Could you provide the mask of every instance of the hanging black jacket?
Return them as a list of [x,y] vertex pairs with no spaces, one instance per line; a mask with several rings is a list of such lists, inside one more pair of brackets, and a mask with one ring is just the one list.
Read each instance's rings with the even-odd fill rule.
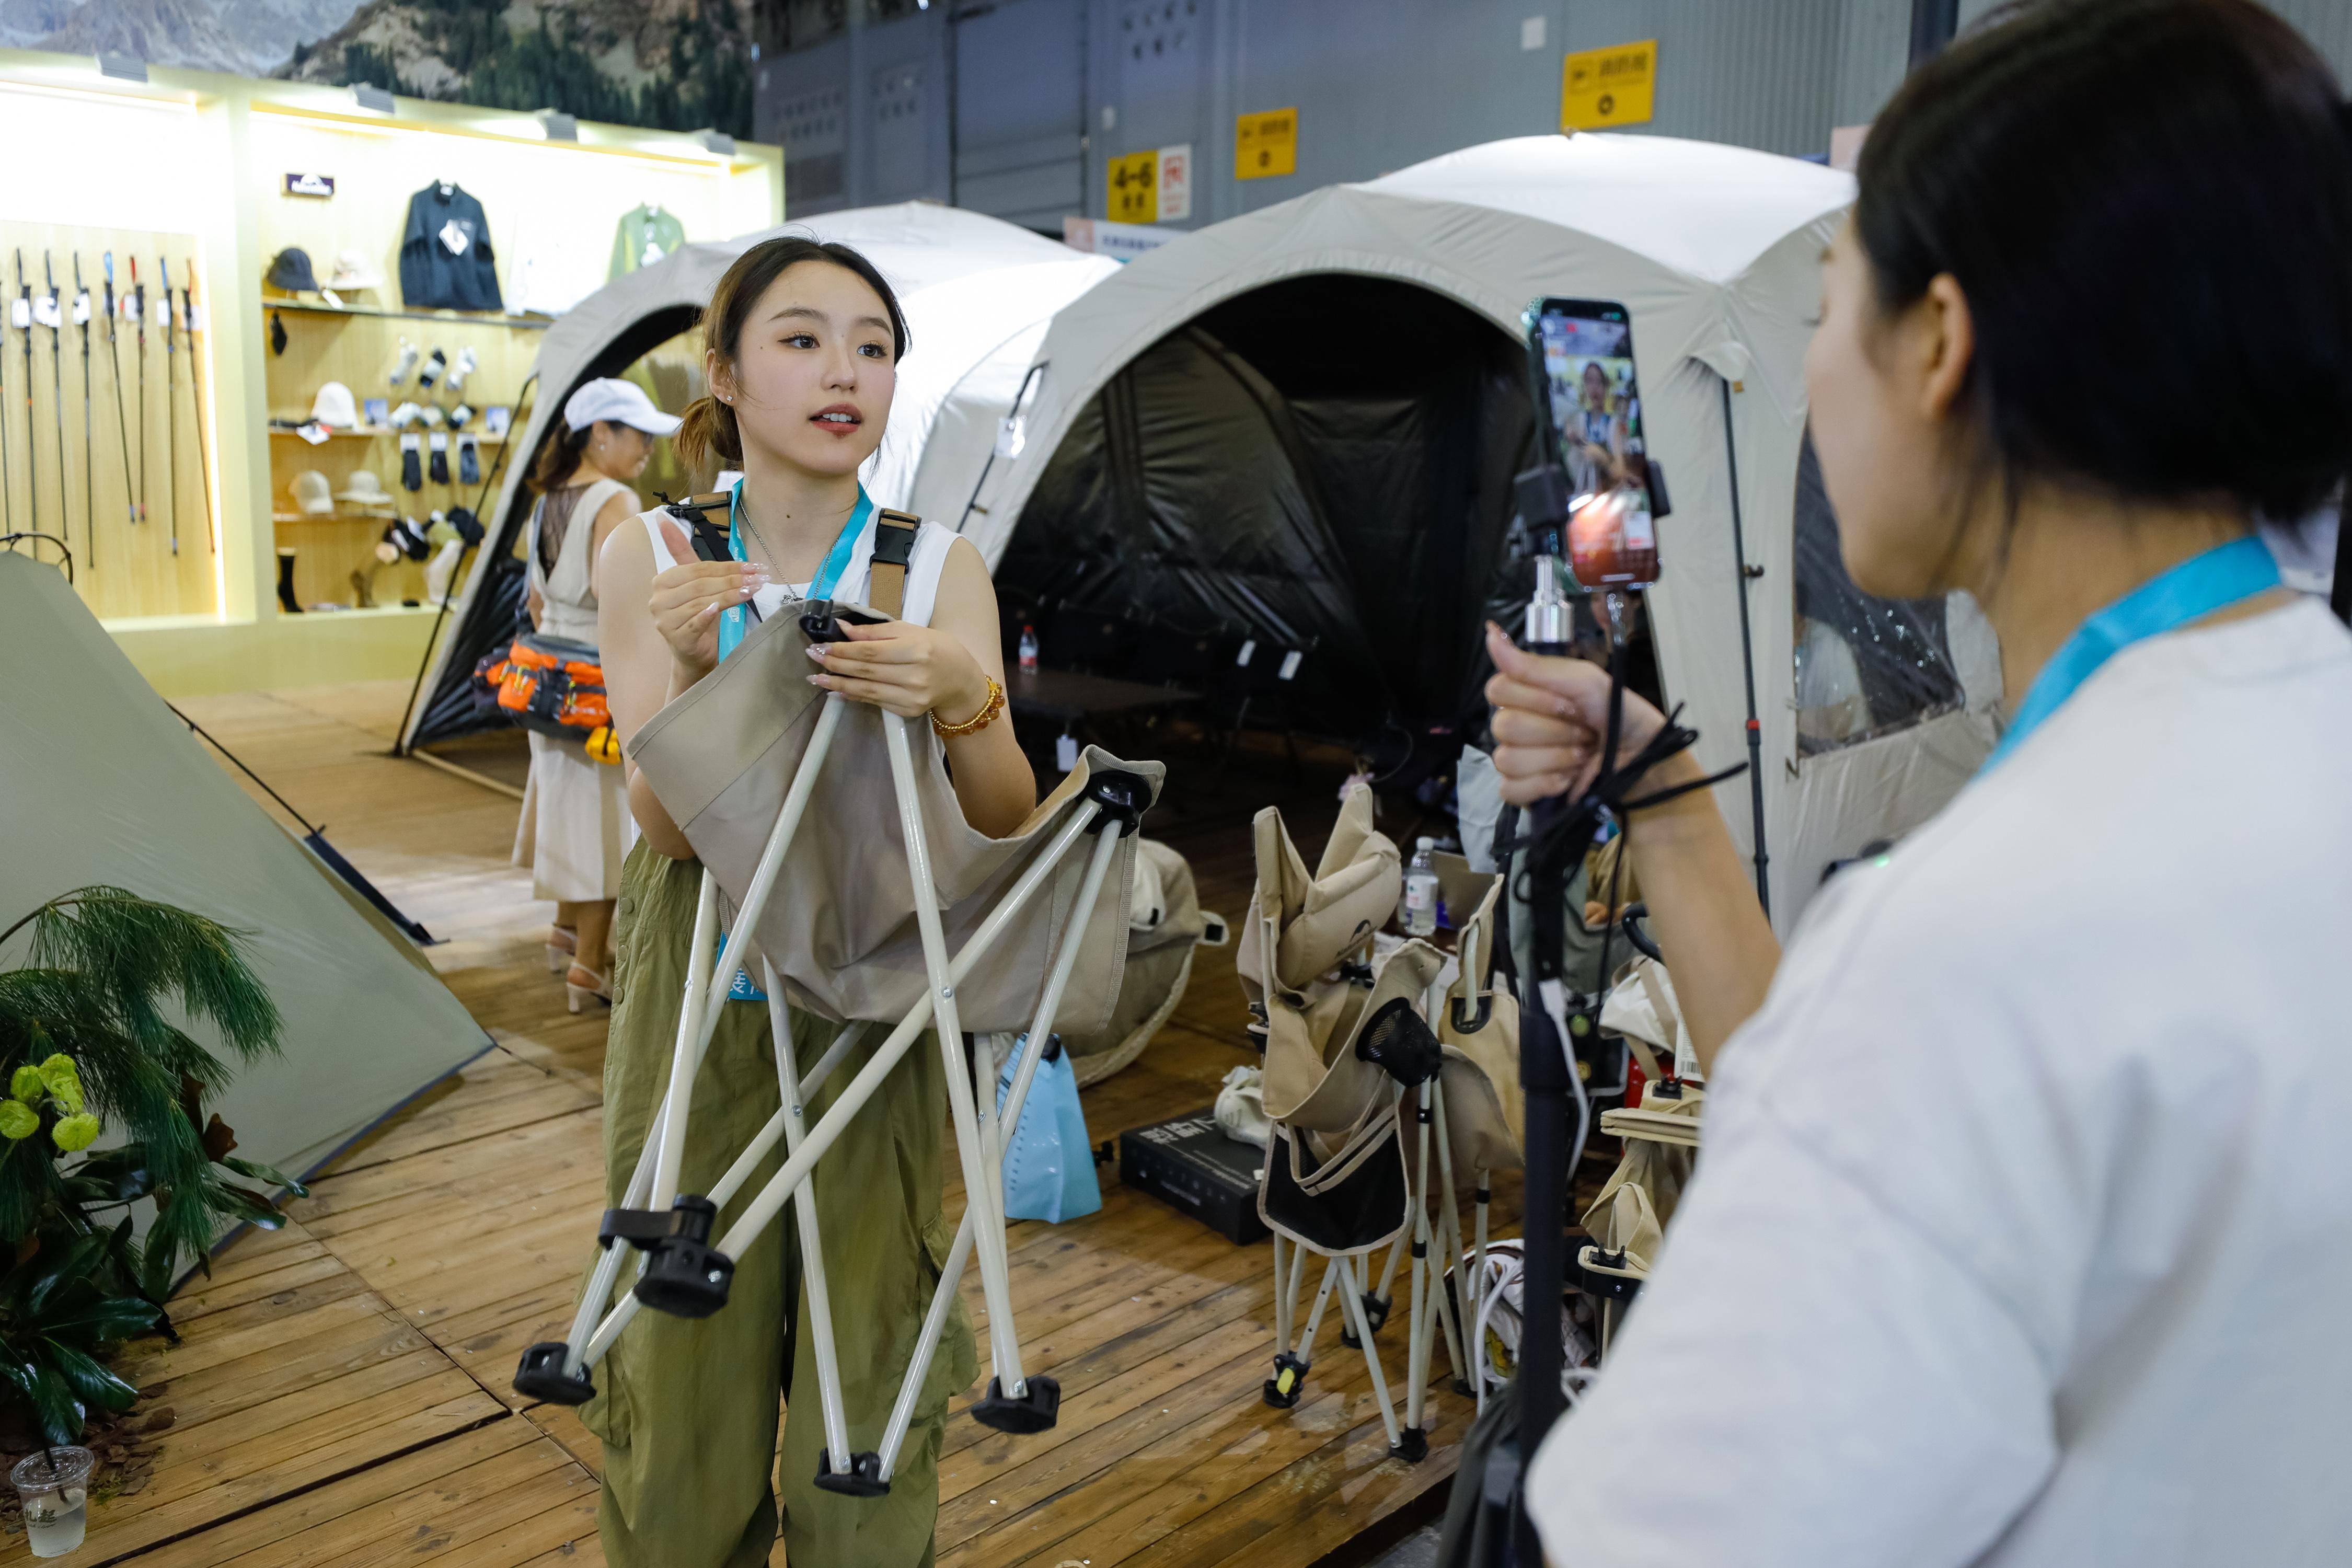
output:
[[400,256],[400,279],[404,300],[409,308],[502,310],[504,307],[482,204],[455,184],[436,183],[412,195]]

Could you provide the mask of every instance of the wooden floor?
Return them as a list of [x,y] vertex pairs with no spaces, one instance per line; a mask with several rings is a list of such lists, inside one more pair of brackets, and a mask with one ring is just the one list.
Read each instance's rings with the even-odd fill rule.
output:
[[[242,1236],[173,1305],[184,1342],[145,1342],[131,1358],[149,1411],[171,1411],[152,1471],[131,1495],[99,1496],[79,1564],[288,1566],[419,1562],[477,1568],[594,1563],[598,1446],[568,1409],[522,1401],[508,1384],[522,1346],[561,1335],[603,1200],[599,1141],[603,1016],[571,1017],[539,946],[550,907],[530,901],[528,873],[508,866],[516,803],[478,785],[384,754],[405,689],[370,685],[200,700],[184,705],[444,943],[429,951],[446,981],[503,1047],[436,1088],[335,1163],[278,1233]],[[1438,1385],[1430,1458],[1412,1468],[1391,1459],[1362,1363],[1328,1331],[1297,1408],[1275,1412],[1256,1397],[1272,1352],[1268,1248],[1237,1248],[1103,1170],[1102,1212],[1059,1227],[1024,1222],[1012,1229],[1013,1300],[1030,1365],[1061,1381],[1061,1420],[1051,1432],[1018,1438],[985,1430],[955,1407],[941,1464],[938,1551],[942,1564],[1292,1568],[1360,1562],[1441,1506],[1468,1404]],[[1140,1060],[1083,1096],[1093,1140],[1204,1106],[1229,1068],[1247,1060],[1231,949],[1202,951],[1184,1004]],[[1238,912],[1250,885],[1245,800],[1230,795],[1147,828],[1188,854],[1207,909]],[[1311,854],[1330,817],[1331,788],[1321,783],[1286,806]],[[513,775],[513,750],[490,747],[471,759],[486,773]],[[1402,1364],[1402,1313],[1381,1337],[1392,1384]],[[20,1535],[0,1543],[0,1563],[28,1555]],[[965,1282],[976,1320],[982,1317],[975,1272]]]

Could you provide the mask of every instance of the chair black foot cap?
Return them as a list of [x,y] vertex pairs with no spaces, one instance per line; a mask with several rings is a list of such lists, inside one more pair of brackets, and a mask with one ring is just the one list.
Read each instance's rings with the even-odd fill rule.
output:
[[880,1475],[878,1454],[869,1452],[851,1455],[848,1471],[836,1474],[830,1468],[830,1454],[821,1450],[814,1484],[818,1489],[842,1495],[863,1498],[877,1498],[888,1494],[890,1482]]
[[1275,1374],[1263,1384],[1263,1399],[1266,1405],[1276,1408],[1293,1408],[1298,1404],[1309,1363],[1286,1351],[1275,1358]]
[[1373,1333],[1377,1333],[1384,1327],[1392,1308],[1392,1298],[1366,1292],[1361,1298],[1365,1319]]
[[972,1405],[973,1418],[994,1430],[1019,1435],[1029,1435],[1051,1429],[1057,1422],[1060,1394],[1058,1381],[1049,1376],[1033,1375],[1026,1380],[1025,1396],[1016,1400],[1004,1395],[1000,1380],[992,1376],[986,1395]]
[[1426,1458],[1429,1451],[1427,1433],[1423,1428],[1408,1427],[1402,1432],[1398,1440],[1390,1449],[1391,1456],[1408,1463],[1419,1463]]
[[524,1396],[562,1405],[581,1405],[594,1396],[595,1388],[585,1366],[575,1375],[565,1372],[569,1346],[562,1342],[541,1342],[531,1345],[523,1352],[512,1386]]

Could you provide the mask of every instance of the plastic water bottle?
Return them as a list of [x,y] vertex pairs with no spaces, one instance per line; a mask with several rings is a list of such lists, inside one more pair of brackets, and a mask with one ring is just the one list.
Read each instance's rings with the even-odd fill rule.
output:
[[1434,840],[1427,837],[1417,838],[1415,852],[1406,870],[1398,919],[1401,929],[1409,936],[1428,937],[1436,931],[1440,881],[1433,865]]
[[1034,673],[1038,667],[1039,644],[1033,626],[1024,625],[1018,644],[1018,668],[1024,673]]

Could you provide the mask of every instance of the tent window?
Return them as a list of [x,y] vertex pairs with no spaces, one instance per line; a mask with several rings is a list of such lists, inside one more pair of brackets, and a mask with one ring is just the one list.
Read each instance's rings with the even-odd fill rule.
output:
[[1964,693],[1950,651],[1944,599],[1893,600],[1867,595],[1854,584],[1843,563],[1838,528],[1808,433],[1801,453],[1794,508],[1794,684],[1799,756],[1817,755],[1889,733],[1964,706]]

